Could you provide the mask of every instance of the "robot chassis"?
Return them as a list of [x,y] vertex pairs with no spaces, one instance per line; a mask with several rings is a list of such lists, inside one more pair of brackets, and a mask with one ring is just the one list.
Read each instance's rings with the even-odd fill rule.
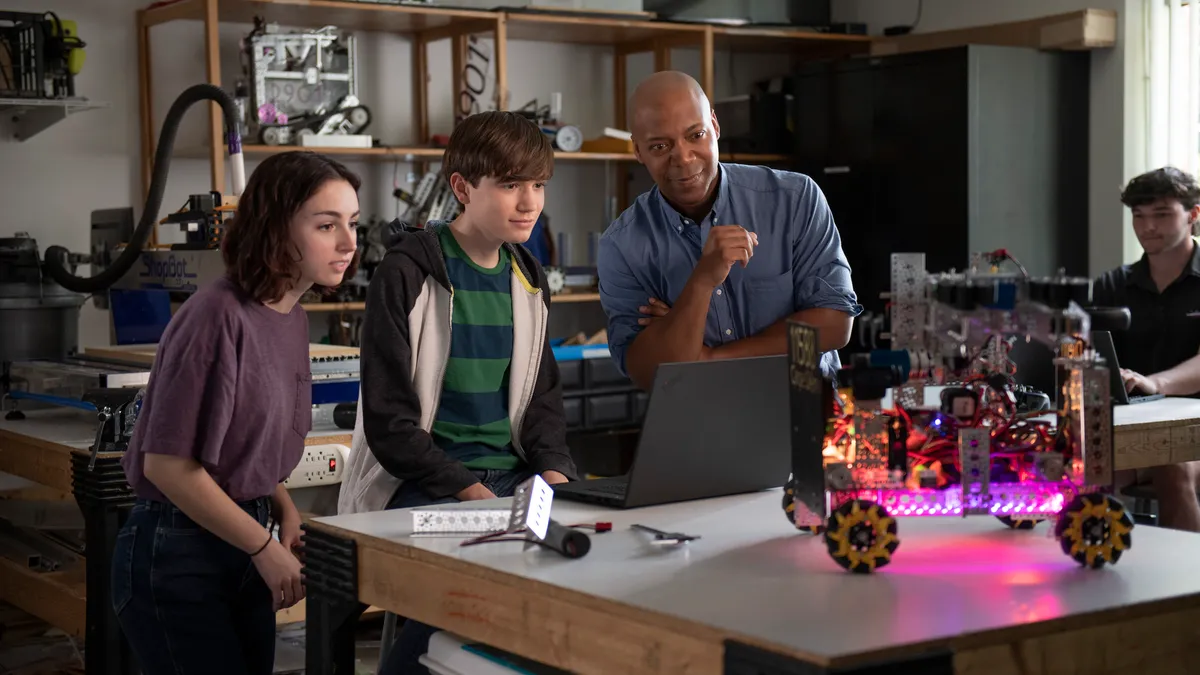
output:
[[[927,274],[923,254],[892,254],[890,308],[892,349],[859,355],[839,376],[840,390],[820,375],[817,329],[794,321],[789,326],[789,376],[791,403],[793,472],[785,488],[783,507],[790,521],[800,530],[823,536],[830,556],[848,571],[867,574],[889,563],[899,544],[896,516],[993,516],[1012,529],[1031,529],[1042,520],[1051,520],[1063,552],[1090,569],[1116,563],[1131,546],[1132,519],[1114,494],[1112,408],[1108,368],[1089,344],[1094,322],[1118,329],[1129,323],[1128,309],[1088,308],[1089,280],[1062,276],[1032,279],[1005,250],[973,255],[971,268],[963,273]],[[1012,383],[1015,368],[1006,355],[1015,339],[1038,340],[1055,350],[1059,407],[1051,412],[1048,398]],[[925,385],[944,385],[939,406],[925,407]],[[888,388],[894,392],[891,408],[881,405]]]
[[344,34],[332,26],[310,31],[290,33],[279,32],[278,26],[255,16],[254,28],[242,42],[243,69],[249,84],[247,88],[249,110],[240,114],[254,136],[265,145],[275,146],[301,143],[301,138],[308,135],[349,135],[361,133],[372,121],[370,110],[358,99],[357,44],[354,34]]

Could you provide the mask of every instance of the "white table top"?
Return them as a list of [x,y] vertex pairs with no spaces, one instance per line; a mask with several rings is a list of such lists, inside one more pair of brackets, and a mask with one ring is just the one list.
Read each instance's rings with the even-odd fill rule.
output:
[[[1064,554],[1045,522],[1032,531],[1010,530],[994,518],[898,518],[899,547],[891,564],[869,576],[846,573],[828,556],[823,538],[799,533],[788,525],[782,511],[780,490],[755,494],[623,511],[557,500],[552,513],[563,524],[611,520],[615,531],[592,536],[591,552],[574,561],[540,548],[525,551],[519,542],[460,547],[461,537],[411,537],[411,515],[403,510],[321,518],[317,522],[476,564],[492,569],[710,626],[789,649],[830,658],[861,656],[883,649],[941,641],[956,636],[1193,595],[1200,603],[1200,575],[1188,572],[1185,561],[1200,560],[1200,535],[1140,526],[1133,531],[1133,546],[1116,565],[1097,570],[1083,569]],[[632,522],[703,537],[674,549],[648,545],[649,536],[628,528]],[[507,507],[509,500],[478,502],[478,506]]]
[[1165,398],[1138,404],[1114,406],[1114,428],[1118,430],[1134,428],[1143,425],[1171,425],[1187,421],[1200,424],[1200,399],[1192,398]]

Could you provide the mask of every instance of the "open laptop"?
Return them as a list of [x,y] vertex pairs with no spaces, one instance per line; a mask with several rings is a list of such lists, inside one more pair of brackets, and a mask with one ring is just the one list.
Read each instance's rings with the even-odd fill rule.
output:
[[1122,405],[1142,403],[1164,398],[1164,394],[1130,396],[1127,392],[1120,374],[1120,367],[1111,333],[1107,331],[1092,331],[1092,344],[1099,355],[1105,360],[1105,365],[1110,369],[1110,391],[1115,404]]
[[628,476],[572,482],[554,486],[555,497],[622,508],[631,508],[752,492],[781,486],[787,481],[791,468],[789,393],[786,355],[712,361],[662,364],[657,370],[633,464]]

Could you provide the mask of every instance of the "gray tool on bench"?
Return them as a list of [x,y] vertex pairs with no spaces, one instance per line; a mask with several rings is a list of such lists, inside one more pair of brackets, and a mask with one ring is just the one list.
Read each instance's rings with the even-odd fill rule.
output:
[[655,535],[652,543],[668,545],[678,544],[699,539],[701,537],[675,532],[668,532],[647,526],[638,524],[632,524],[630,528]]

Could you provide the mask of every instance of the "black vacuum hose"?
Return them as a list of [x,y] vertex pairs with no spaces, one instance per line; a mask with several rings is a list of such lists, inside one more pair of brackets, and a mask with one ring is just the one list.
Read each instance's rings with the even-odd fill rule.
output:
[[[129,270],[140,255],[151,231],[157,223],[165,189],[176,135],[183,115],[195,103],[207,100],[217,102],[222,109],[230,155],[241,154],[237,107],[233,98],[221,88],[208,84],[199,84],[186,89],[174,102],[164,120],[154,161],[151,184],[140,222],[130,242],[115,261],[101,273],[91,277],[76,276],[69,271],[68,262],[69,250],[61,246],[51,246],[45,251],[44,267],[49,276],[65,289],[80,293],[92,293],[109,288]],[[240,191],[240,186],[235,186],[235,192]]]

